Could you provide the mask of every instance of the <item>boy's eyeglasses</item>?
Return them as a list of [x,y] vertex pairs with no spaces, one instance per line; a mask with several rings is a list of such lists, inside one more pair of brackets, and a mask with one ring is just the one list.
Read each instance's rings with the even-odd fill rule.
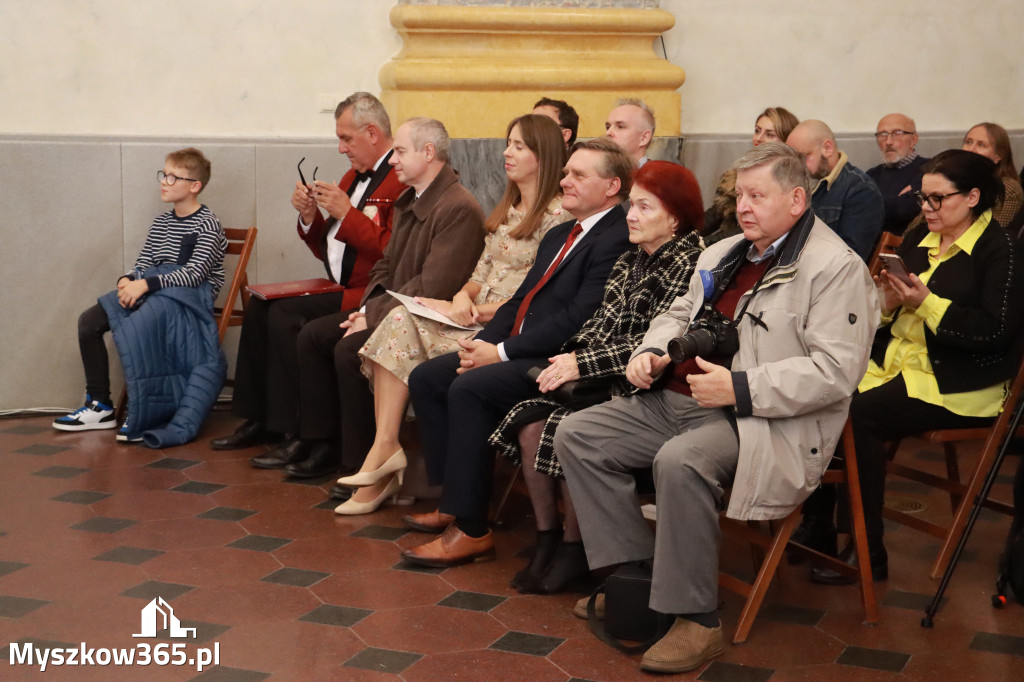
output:
[[162,183],[166,180],[166,182],[169,186],[173,186],[178,179],[179,179],[191,182],[197,182],[198,180],[189,178],[179,177],[172,174],[165,173],[164,171],[160,170],[157,174],[158,181]]

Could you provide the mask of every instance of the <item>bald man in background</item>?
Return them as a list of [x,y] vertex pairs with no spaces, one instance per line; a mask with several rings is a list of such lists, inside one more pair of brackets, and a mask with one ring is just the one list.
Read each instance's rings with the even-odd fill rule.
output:
[[620,98],[608,115],[605,125],[606,136],[615,142],[631,158],[638,168],[648,161],[647,150],[653,138],[656,123],[653,110],[643,100],[636,98]]
[[811,197],[811,205],[815,214],[841,237],[865,262],[869,260],[882,228],[884,217],[884,205],[882,195],[874,181],[865,173],[851,164],[845,152],[839,151],[833,131],[822,121],[812,119],[801,122],[790,134],[785,142],[803,156],[810,174],[817,182]]
[[883,195],[885,215],[883,229],[894,234],[901,235],[909,224],[920,212],[913,193],[921,189],[921,168],[929,159],[918,155],[915,148],[918,138],[915,121],[904,114],[892,113],[883,117],[877,124],[875,137],[884,162],[866,171],[867,175],[873,179]]

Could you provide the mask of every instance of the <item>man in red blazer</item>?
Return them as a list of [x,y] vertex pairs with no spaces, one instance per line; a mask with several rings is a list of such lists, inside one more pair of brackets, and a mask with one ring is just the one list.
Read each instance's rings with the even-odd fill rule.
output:
[[[393,141],[389,116],[380,101],[370,93],[356,92],[340,103],[335,112],[339,152],[349,158],[352,167],[337,184],[318,180],[306,185],[297,181],[291,203],[298,212],[297,233],[324,266],[328,278],[346,287],[344,292],[271,300],[250,299],[240,338],[232,405],[235,414],[246,419],[233,434],[210,441],[214,449],[240,449],[299,432],[299,373],[297,361],[297,336],[306,322],[358,306],[369,280],[370,270],[380,257],[391,236],[393,204],[405,187],[389,163]],[[285,462],[278,457],[254,456],[252,465],[261,468],[282,468]]]

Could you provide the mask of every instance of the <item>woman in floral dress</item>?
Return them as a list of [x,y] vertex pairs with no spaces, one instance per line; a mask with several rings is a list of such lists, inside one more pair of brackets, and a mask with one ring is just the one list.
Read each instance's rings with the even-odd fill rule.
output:
[[[462,326],[488,322],[499,306],[512,296],[533,264],[540,239],[552,227],[571,218],[561,207],[559,180],[567,155],[559,126],[546,117],[531,114],[515,118],[508,127],[504,166],[508,180],[503,197],[486,221],[487,233],[484,250],[471,278],[450,302],[424,298],[416,299]],[[359,473],[339,479],[340,484],[358,488],[350,499],[335,509],[340,514],[370,514],[400,488],[406,459],[398,439],[408,400],[408,375],[417,364],[457,349],[459,340],[471,338],[475,332],[411,314],[403,305],[394,309],[380,324],[361,349],[364,371],[372,380],[375,401],[376,437]]]

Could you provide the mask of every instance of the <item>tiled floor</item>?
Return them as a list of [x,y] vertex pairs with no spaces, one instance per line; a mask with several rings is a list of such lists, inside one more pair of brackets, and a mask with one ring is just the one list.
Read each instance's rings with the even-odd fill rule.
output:
[[[403,530],[399,518],[409,507],[389,507],[366,517],[337,517],[324,502],[329,480],[306,484],[282,482],[279,472],[250,469],[246,460],[258,451],[216,452],[206,448],[207,439],[230,432],[235,421],[220,412],[211,417],[197,443],[167,451],[115,445],[112,432],[67,434],[51,431],[45,418],[0,420],[0,679],[101,680],[352,680],[396,678],[411,680],[621,680],[650,678],[638,671],[638,658],[621,655],[597,640],[569,610],[578,595],[520,596],[507,584],[524,559],[515,557],[533,538],[524,498],[514,494],[511,505],[512,528],[497,531],[498,561],[445,570],[411,568],[399,559],[399,549],[422,542],[425,536]],[[919,627],[921,612],[937,586],[926,574],[938,543],[904,527],[889,529],[890,580],[880,588],[882,622],[873,628],[862,625],[857,589],[819,587],[806,581],[804,566],[784,567],[747,642],[687,677],[705,680],[1018,680],[1024,678],[1024,607],[1014,603],[1000,611],[990,606],[998,550],[1009,518],[985,512],[931,631]],[[140,611],[155,596],[168,602],[184,627],[197,627],[197,638],[187,640],[188,657],[200,647],[219,649],[219,664],[198,674],[193,666],[48,666],[10,665],[13,641],[20,656],[28,647],[124,648],[139,645]],[[890,494],[924,503],[924,516],[948,513],[942,499],[905,484],[891,486]],[[721,614],[727,637],[731,637],[741,603],[735,595],[724,594]],[[749,551],[729,546],[724,563],[735,571],[749,571]],[[936,455],[909,441],[899,455],[932,462]],[[1003,476],[996,494],[1008,497],[1008,476]],[[428,510],[426,500],[412,509]]]

